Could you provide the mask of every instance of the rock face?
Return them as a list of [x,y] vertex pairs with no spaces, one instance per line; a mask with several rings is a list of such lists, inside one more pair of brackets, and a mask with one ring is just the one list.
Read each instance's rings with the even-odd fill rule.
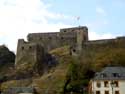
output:
[[15,54],[13,52],[9,51],[9,50],[5,45],[1,45],[0,48],[0,74],[2,75],[6,73],[6,72],[10,70],[10,68],[13,68],[14,66],[15,58]]
[[9,50],[6,46],[2,45],[1,47],[0,45],[0,66],[5,64],[8,63],[14,63],[15,59],[15,54],[13,52],[9,51]]
[[6,81],[10,78],[8,76],[12,75],[10,73],[14,74],[13,73],[14,67],[15,62],[14,64],[15,60],[15,54],[8,49],[5,45],[1,45],[0,48],[0,86],[1,84],[1,83]]

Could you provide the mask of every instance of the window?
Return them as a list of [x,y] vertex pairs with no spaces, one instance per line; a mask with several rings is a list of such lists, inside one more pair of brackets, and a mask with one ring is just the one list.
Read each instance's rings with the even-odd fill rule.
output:
[[120,77],[120,74],[118,73],[113,73],[113,77]]
[[96,94],[101,94],[100,91],[96,91]]
[[109,94],[109,91],[105,91],[105,94]]
[[105,73],[102,73],[101,76],[103,78],[107,76]]
[[109,86],[108,81],[104,81],[104,87],[108,87]]
[[99,89],[101,87],[101,83],[99,82],[97,82],[96,85]]
[[53,37],[49,37],[50,41],[52,38]]
[[85,42],[87,39],[85,35],[84,38]]
[[76,49],[73,49],[73,52],[76,52]]
[[114,83],[115,87],[119,87],[119,85],[118,81],[114,81]]
[[66,30],[63,31],[66,32]]
[[120,94],[119,91],[115,91],[115,94]]
[[65,38],[61,37],[62,40]]
[[23,50],[24,50],[24,47],[20,48]]
[[41,40],[42,40],[42,37],[38,38]]
[[29,46],[29,50],[30,49],[33,47]]

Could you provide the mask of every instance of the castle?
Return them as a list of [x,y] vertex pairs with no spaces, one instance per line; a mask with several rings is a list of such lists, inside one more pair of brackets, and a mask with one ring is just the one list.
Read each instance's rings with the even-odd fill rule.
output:
[[[45,66],[45,63],[39,63],[41,62],[45,62],[46,54],[48,52],[53,49],[67,45],[70,45],[70,47],[76,47],[77,44],[77,49],[79,49],[80,51],[82,43],[85,43],[83,42],[88,41],[88,28],[84,26],[85,27],[76,27],[72,28],[60,29],[60,32],[44,33],[32,33],[27,36],[27,38],[28,42],[24,41],[24,39],[19,39],[18,42],[17,52],[16,57],[16,61],[15,65],[17,69],[21,67],[19,66],[24,66],[29,64],[29,65],[33,66],[31,65],[39,64],[36,66]],[[43,70],[43,67],[40,67],[40,69],[42,68]]]
[[[60,32],[44,33],[32,33],[27,36],[27,42],[23,39],[19,39],[18,42],[16,58],[16,62],[15,65],[18,70],[18,66],[30,64],[35,64],[40,62],[44,62],[45,53],[46,53],[53,49],[57,48],[67,45],[71,46],[70,47],[70,51],[72,55],[74,54],[87,53],[87,51],[95,51],[95,52],[100,49],[103,50],[102,46],[103,47],[120,47],[124,48],[125,46],[125,37],[119,37],[115,39],[98,40],[94,41],[89,41],[88,36],[88,28],[85,26],[81,26],[77,27],[69,28],[60,29]],[[43,66],[45,65],[41,65]],[[40,67],[42,68],[44,67]]]

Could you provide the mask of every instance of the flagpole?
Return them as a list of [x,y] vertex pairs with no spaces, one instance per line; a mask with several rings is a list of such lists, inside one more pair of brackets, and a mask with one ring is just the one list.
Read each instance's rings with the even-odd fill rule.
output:
[[80,16],[78,16],[77,19],[78,23],[78,27],[80,27]]

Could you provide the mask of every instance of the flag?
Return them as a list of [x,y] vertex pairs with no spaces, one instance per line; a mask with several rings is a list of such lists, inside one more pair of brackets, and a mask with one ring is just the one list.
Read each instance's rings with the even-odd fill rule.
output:
[[80,20],[80,17],[78,15],[77,20]]

